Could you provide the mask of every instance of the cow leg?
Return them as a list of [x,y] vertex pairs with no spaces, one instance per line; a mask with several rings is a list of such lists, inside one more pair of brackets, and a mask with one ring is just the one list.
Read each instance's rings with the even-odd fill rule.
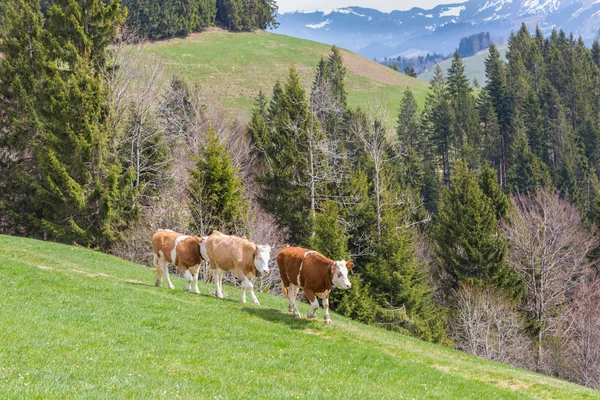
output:
[[307,292],[305,289],[305,293],[312,307],[312,312],[310,312],[306,317],[310,319],[315,317],[316,313],[320,306],[317,298],[314,292],[309,290]]
[[242,294],[242,302],[245,303],[246,301],[246,290],[247,288],[250,292],[251,297],[254,304],[259,305],[261,305],[260,304],[257,298],[254,293],[253,289],[253,285],[251,281],[246,277],[242,283],[242,289],[243,287]]
[[189,269],[186,269],[184,276],[187,281],[187,284],[185,288],[184,287],[184,291],[190,291],[190,289],[193,277]]
[[323,301],[324,313],[324,320],[326,324],[331,324],[331,321],[329,313],[329,298],[328,296],[324,298],[323,297],[322,303]]
[[216,294],[218,298],[223,298],[224,296],[222,289],[222,280],[224,272],[224,271],[219,268],[218,267],[215,276],[216,290]]
[[174,286],[170,280],[168,270],[168,265],[166,261],[167,260],[162,259],[161,261],[160,259],[160,264],[162,272],[162,276],[166,279],[168,286],[169,289],[174,289]]
[[298,309],[296,305],[296,298],[298,291],[298,287],[291,283],[288,289],[288,298],[290,302],[290,310],[295,318],[300,318],[300,314]]
[[200,294],[200,292],[198,286],[198,278],[200,266],[198,265],[191,268],[190,269],[191,274],[192,272],[194,293],[199,294]]
[[159,263],[159,259],[157,255],[155,254],[154,253],[153,262],[157,276],[157,279],[155,284],[156,286],[160,286],[162,282],[162,271]]

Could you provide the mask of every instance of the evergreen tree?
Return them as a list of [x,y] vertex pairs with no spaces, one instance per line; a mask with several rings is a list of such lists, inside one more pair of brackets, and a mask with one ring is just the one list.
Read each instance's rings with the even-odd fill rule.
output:
[[461,162],[455,168],[451,188],[444,190],[441,197],[437,222],[436,240],[438,249],[438,254],[443,263],[444,268],[451,276],[455,285],[466,284],[490,284],[503,288],[510,289],[506,281],[508,273],[505,263],[506,244],[499,234],[496,216],[497,212],[489,197],[484,194],[477,182],[476,178],[465,163]]
[[512,192],[525,194],[530,193],[534,193],[537,189],[548,185],[550,180],[548,173],[543,164],[535,154],[531,152],[521,124],[518,128],[513,143],[511,154],[511,166],[507,173],[507,185]]
[[315,235],[310,238],[309,243],[310,248],[321,253],[334,260],[348,259],[348,237],[344,235],[344,227],[340,224],[340,220],[338,206],[334,201],[328,200],[321,204],[321,208],[316,215],[315,224]]
[[[382,308],[377,319],[379,325],[385,326],[389,329],[405,332],[429,341],[440,342],[445,339],[445,331],[441,311],[432,301],[432,295],[433,291],[430,276],[424,265],[417,259],[414,248],[414,234],[407,226],[407,218],[404,211],[392,206],[385,209],[382,223],[384,232],[374,246],[374,255],[365,264],[364,278],[371,286],[371,291],[374,297]],[[386,196],[392,195],[388,192]]]
[[400,104],[397,123],[397,130],[398,140],[403,149],[413,148],[418,151],[421,150],[422,135],[420,131],[420,115],[418,106],[415,97],[411,90],[407,87],[405,90]]
[[485,89],[485,95],[489,100],[495,112],[497,117],[500,136],[499,137],[497,153],[499,158],[497,166],[499,170],[499,180],[501,185],[504,185],[506,172],[508,168],[509,151],[512,141],[512,137],[514,113],[514,104],[513,95],[507,83],[505,63],[501,60],[499,51],[496,46],[492,44],[489,49],[489,55],[485,62],[487,82]]
[[404,74],[410,77],[417,78],[417,75],[413,67],[409,65],[407,65],[404,69]]
[[427,99],[427,107],[425,111],[426,128],[429,139],[435,150],[436,156],[440,159],[443,173],[443,181],[446,186],[450,186],[451,158],[451,153],[454,140],[452,128],[454,123],[452,110],[447,88],[443,77],[443,73],[440,66],[436,65],[434,72],[434,76],[430,84],[430,92]]
[[363,282],[360,275],[351,275],[349,278],[353,286],[348,290],[342,292],[335,308],[336,312],[357,321],[367,324],[375,322],[379,309],[379,304],[372,298],[370,285]]
[[[29,125],[23,147],[30,152],[29,167],[20,170],[18,179],[22,192],[28,195],[28,206],[18,211],[29,232],[62,241],[106,248],[116,239],[138,213],[131,185],[131,174],[122,170],[118,154],[111,147],[114,133],[109,131],[107,101],[108,91],[102,75],[106,58],[105,51],[123,20],[118,1],[104,2],[91,0],[83,4],[65,0],[52,3],[47,10],[46,31],[42,26],[38,2],[31,7],[16,3],[16,7],[8,7],[7,16],[16,17],[7,27],[10,33],[10,27],[24,17],[31,25],[22,32],[30,32],[29,39],[43,39],[23,42],[7,38],[8,50],[5,54],[0,75],[5,76],[23,55],[29,54],[29,68],[16,73],[15,78],[23,84],[33,84],[28,95],[36,101],[28,102],[28,108],[20,110],[21,126]],[[39,77],[29,80],[36,69]],[[16,84],[11,90],[20,90]],[[35,70],[29,69],[38,62]]]
[[480,187],[482,191],[490,200],[495,213],[496,219],[499,221],[506,218],[509,210],[510,204],[509,198],[503,192],[501,187],[499,186],[496,171],[486,162],[480,173],[478,181]]
[[189,171],[190,175],[190,180],[187,190],[189,201],[188,205],[193,219],[191,230],[207,233],[217,230],[235,233],[239,235],[245,234],[244,218],[249,207],[244,197],[242,182],[237,175],[238,171],[233,167],[231,157],[212,126],[209,126],[206,142],[199,147],[199,155],[193,157],[194,165]]
[[292,65],[287,79],[283,88],[278,82],[274,88],[274,93],[269,111],[270,117],[270,140],[263,142],[264,146],[258,149],[265,155],[263,162],[265,169],[264,175],[257,178],[262,190],[259,200],[263,207],[274,215],[278,223],[288,231],[290,241],[300,244],[307,243],[312,227],[313,222],[310,214],[311,206],[310,190],[307,184],[310,180],[308,175],[309,165],[309,156],[307,146],[307,134],[314,128],[305,92],[302,88],[297,70]]
[[465,74],[464,66],[457,50],[455,52],[451,64],[448,71],[447,85],[454,117],[453,120],[452,133],[458,153],[457,158],[466,159],[471,166],[477,166],[479,163],[479,156],[478,152],[480,145],[479,122],[474,100],[468,80]]

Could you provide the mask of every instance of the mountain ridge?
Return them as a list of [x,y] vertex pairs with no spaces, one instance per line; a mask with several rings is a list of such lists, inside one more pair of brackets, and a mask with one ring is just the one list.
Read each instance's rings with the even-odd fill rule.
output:
[[415,7],[406,11],[384,12],[369,8],[352,6],[320,11],[294,11],[277,14],[280,25],[274,32],[335,45],[357,52],[365,57],[374,58],[394,57],[410,51],[451,53],[456,47],[461,38],[482,31],[489,31],[497,44],[504,44],[508,39],[511,31],[516,30],[523,22],[532,30],[538,25],[546,35],[554,28],[562,29],[591,42],[600,27],[600,1],[596,0],[469,0],[465,2],[442,4],[430,9]]

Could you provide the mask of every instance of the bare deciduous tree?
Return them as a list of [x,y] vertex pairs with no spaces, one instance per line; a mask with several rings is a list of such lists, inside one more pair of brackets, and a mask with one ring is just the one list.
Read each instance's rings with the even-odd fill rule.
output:
[[537,369],[544,370],[546,336],[554,332],[568,297],[568,293],[576,286],[579,279],[590,266],[590,253],[596,246],[596,240],[585,228],[574,206],[551,190],[541,190],[534,196],[519,195],[512,198],[513,210],[509,223],[503,223],[504,233],[509,245],[509,261],[526,286],[526,297],[525,308],[537,323]]
[[529,365],[528,359],[531,352],[531,344],[522,330],[522,322],[517,311],[517,305],[492,287],[483,287],[461,286],[455,293],[453,297],[453,304],[456,312],[451,323],[451,327],[457,348],[478,356],[522,366]]

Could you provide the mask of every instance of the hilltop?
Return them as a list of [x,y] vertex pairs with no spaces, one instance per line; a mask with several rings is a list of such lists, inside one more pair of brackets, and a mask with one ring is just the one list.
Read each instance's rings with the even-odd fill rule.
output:
[[[485,65],[485,61],[489,55],[489,49],[485,49],[472,56],[462,59],[465,69],[465,73],[471,84],[472,84],[474,77],[478,80],[481,88],[486,84]],[[419,79],[429,82],[433,77],[433,69],[418,76]],[[445,74],[450,66],[453,58],[449,58],[440,63],[439,64],[444,72]],[[497,46],[502,58],[506,60],[506,54],[508,49],[508,45]]]
[[[191,35],[184,39],[174,39],[151,43],[146,46],[146,51],[159,56],[170,71],[177,73],[199,84],[207,97],[219,100],[227,107],[247,115],[253,106],[253,100],[261,89],[270,96],[276,80],[284,80],[293,62],[301,75],[305,89],[310,90],[316,66],[321,56],[328,56],[331,46],[320,43],[262,31],[246,33],[233,33],[215,28],[203,32]],[[354,107],[360,105],[364,107],[372,98],[376,97],[388,108],[393,120],[405,87],[410,87],[422,105],[429,85],[421,81],[397,72],[378,63],[346,50],[341,50],[347,70],[346,83],[349,105]]]
[[[0,260],[4,281],[0,297],[0,369],[2,373],[1,398],[196,398],[472,398],[476,399],[547,398],[600,398],[600,392],[563,381],[476,357],[381,329],[360,324],[334,314],[332,326],[323,325],[321,309],[317,320],[293,319],[287,312],[287,300],[264,293],[258,293],[262,306],[239,303],[239,290],[228,287],[229,298],[217,299],[207,294],[213,285],[201,285],[201,296],[183,292],[184,280],[174,278],[175,290],[154,287],[153,269],[83,248],[0,235]],[[302,303],[301,312],[306,315],[309,307]]]

